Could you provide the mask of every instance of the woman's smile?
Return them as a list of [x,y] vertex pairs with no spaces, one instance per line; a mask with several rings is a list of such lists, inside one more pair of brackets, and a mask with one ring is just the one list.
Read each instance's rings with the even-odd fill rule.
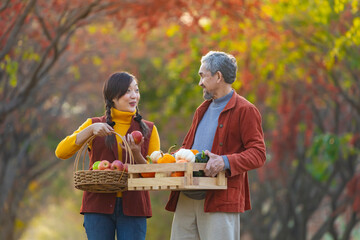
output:
[[138,86],[136,80],[132,81],[127,91],[124,95],[117,99],[113,99],[114,105],[114,106],[117,110],[129,112],[134,112],[140,99],[140,95]]

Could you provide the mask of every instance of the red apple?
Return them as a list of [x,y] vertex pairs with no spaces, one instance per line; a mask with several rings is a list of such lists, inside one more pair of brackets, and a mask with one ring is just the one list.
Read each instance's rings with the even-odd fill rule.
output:
[[122,162],[119,160],[114,160],[111,165],[111,169],[114,170],[118,171],[122,171],[124,170],[124,166]]
[[100,170],[110,169],[111,165],[109,161],[105,160],[103,160],[99,163],[98,168]]
[[133,137],[136,144],[139,144],[141,141],[143,137],[142,133],[139,131],[133,131],[131,134]]

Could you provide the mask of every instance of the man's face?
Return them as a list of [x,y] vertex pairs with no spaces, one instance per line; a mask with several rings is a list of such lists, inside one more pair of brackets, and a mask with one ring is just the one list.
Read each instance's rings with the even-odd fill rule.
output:
[[202,64],[200,67],[199,71],[198,73],[200,77],[199,86],[201,86],[203,89],[203,96],[205,100],[209,100],[214,98],[215,96],[216,91],[215,91],[217,86],[218,74],[214,74],[214,76],[212,76],[210,71],[206,69],[204,65]]

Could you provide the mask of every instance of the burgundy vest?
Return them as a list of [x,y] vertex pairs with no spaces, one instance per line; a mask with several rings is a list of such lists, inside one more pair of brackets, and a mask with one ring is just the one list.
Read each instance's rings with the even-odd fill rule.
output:
[[[123,211],[126,216],[140,216],[151,217],[152,213],[149,192],[147,191],[123,191],[122,193]],[[82,205],[80,211],[81,214],[89,212],[96,213],[112,214],[114,211],[116,199],[116,193],[93,193],[84,191],[83,196]],[[112,162],[118,158],[118,145],[116,142],[110,150],[105,144],[105,137],[95,137],[92,142],[92,148],[89,152],[90,162],[89,169],[94,162],[105,159]],[[146,158],[148,151],[150,138],[154,124],[148,121],[144,120],[149,129],[149,134],[145,138],[141,150],[142,155]],[[130,127],[128,130],[127,134],[138,129],[140,132],[140,127],[139,123],[132,119]],[[100,117],[92,118],[92,123],[101,122],[106,122],[106,116]],[[125,154],[122,154],[122,160],[124,163]]]

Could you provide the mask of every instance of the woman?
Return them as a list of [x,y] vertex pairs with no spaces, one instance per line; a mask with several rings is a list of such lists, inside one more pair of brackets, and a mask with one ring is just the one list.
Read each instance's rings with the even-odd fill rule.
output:
[[[97,135],[89,145],[90,167],[96,161],[105,159],[111,162],[117,159],[125,159],[121,145],[121,139],[114,132],[126,137],[128,143],[133,153],[136,164],[146,164],[145,157],[155,151],[160,150],[160,139],[156,128],[154,124],[148,121],[143,120],[138,112],[138,104],[140,96],[137,80],[134,76],[126,72],[112,74],[104,84],[103,93],[106,111],[104,116],[100,117],[90,118],[84,123],[71,135],[62,140],[57,147],[55,154],[58,158],[65,159],[69,158],[76,153],[87,139],[93,135]],[[115,193],[92,193],[84,191],[83,196],[82,204],[80,212],[84,215],[84,226],[89,240],[108,239],[115,239],[115,231],[117,235],[117,239],[145,239],[146,231],[146,218],[152,216],[149,194],[147,191],[126,191]],[[130,133],[135,130],[140,130],[144,136],[140,143],[135,144],[133,137]]]

